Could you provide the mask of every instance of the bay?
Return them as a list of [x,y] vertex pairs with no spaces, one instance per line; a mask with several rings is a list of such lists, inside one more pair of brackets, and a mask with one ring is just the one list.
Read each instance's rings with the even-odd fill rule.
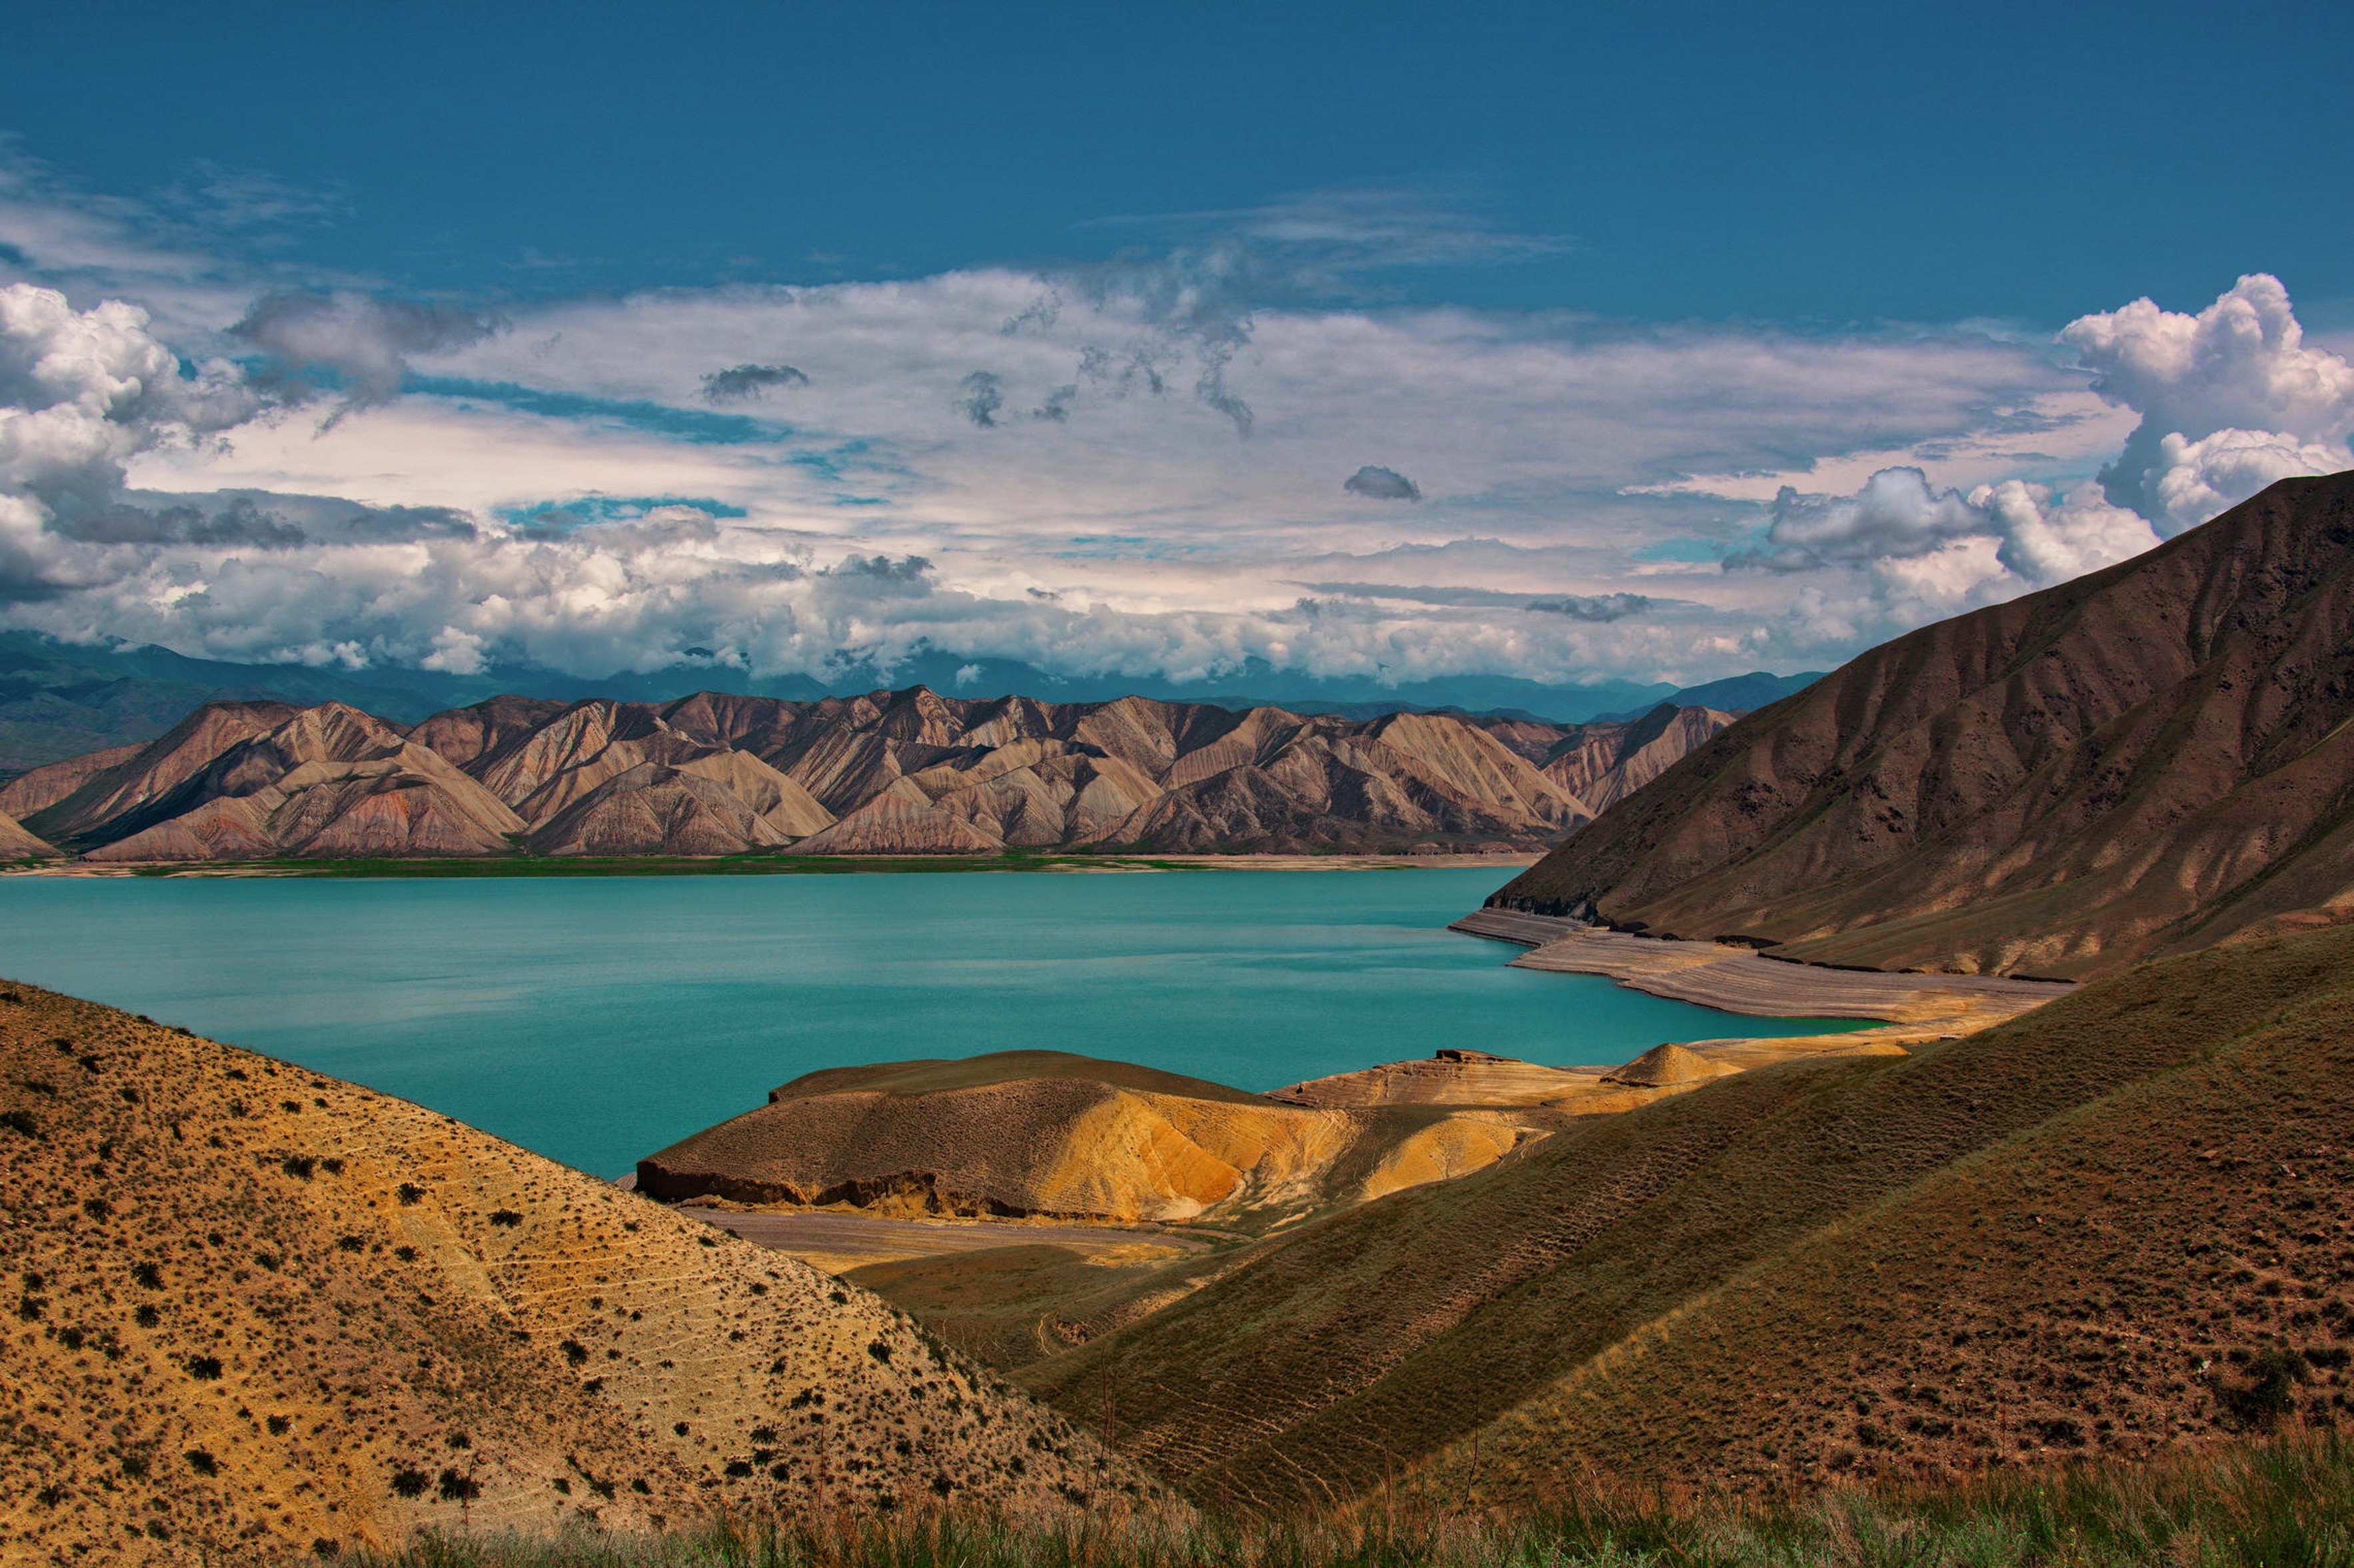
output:
[[0,879],[0,974],[137,1012],[413,1100],[604,1177],[686,1134],[758,1104],[774,1086],[822,1066],[1038,1047],[1113,1057],[1257,1090],[1458,1046],[1559,1065],[1620,1063],[1663,1041],[1850,1030],[1853,1022],[1739,1017],[1624,990],[1603,979],[1509,969],[1518,948],[1444,930],[1500,882],[1489,869],[1389,871],[501,879]]

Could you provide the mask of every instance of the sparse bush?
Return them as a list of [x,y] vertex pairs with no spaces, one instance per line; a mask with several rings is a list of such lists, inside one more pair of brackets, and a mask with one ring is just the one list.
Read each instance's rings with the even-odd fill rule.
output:
[[488,1217],[489,1223],[494,1226],[509,1228],[516,1227],[522,1224],[524,1217],[520,1213],[510,1209],[502,1208],[492,1212]]
[[190,1356],[185,1364],[189,1376],[200,1381],[217,1381],[223,1374],[223,1363],[218,1358],[208,1355]]
[[430,1483],[429,1478],[422,1472],[413,1468],[399,1468],[393,1473],[389,1483],[393,1491],[402,1498],[413,1499],[423,1495]]

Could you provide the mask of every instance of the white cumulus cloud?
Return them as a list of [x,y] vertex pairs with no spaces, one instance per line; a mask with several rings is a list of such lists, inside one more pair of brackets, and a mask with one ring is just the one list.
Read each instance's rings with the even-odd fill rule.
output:
[[2141,416],[2122,453],[2102,474],[2111,500],[2137,511],[2169,535],[2204,521],[2278,478],[2354,466],[2345,443],[2354,429],[2354,363],[2324,348],[2308,346],[2284,284],[2269,274],[2248,274],[2196,315],[2166,311],[2146,297],[2115,311],[2079,317],[2060,334],[2095,375],[2094,390]]

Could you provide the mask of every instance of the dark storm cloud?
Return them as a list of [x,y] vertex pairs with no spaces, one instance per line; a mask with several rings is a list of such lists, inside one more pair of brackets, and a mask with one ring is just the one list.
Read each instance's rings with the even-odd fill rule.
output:
[[1595,596],[1568,596],[1530,601],[1525,608],[1532,611],[1560,615],[1577,620],[1590,622],[1608,622],[1648,612],[1656,607],[1656,601],[1646,596],[1624,591]]
[[745,402],[773,389],[808,387],[811,378],[800,369],[789,365],[762,365],[748,363],[706,374],[701,379],[702,395],[709,403]]
[[960,395],[954,403],[957,411],[979,429],[996,428],[1003,403],[1002,378],[991,371],[975,371],[965,376],[960,384]]
[[1420,501],[1422,493],[1418,486],[1409,478],[1389,468],[1373,465],[1362,467],[1342,482],[1342,489],[1349,493],[1372,499],[1414,501]]
[[504,323],[493,315],[451,304],[336,293],[275,292],[261,298],[230,331],[230,335],[260,349],[270,363],[257,378],[299,396],[323,388],[340,392],[347,407],[383,403],[398,393],[408,372],[408,355],[460,348],[493,334]]

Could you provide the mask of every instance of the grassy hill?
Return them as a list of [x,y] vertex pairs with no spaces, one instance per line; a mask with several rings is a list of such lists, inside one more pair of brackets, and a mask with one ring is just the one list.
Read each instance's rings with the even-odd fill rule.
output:
[[906,1317],[864,1291],[412,1105],[105,1008],[0,981],[0,1260],[10,1311],[0,1332],[0,1562],[200,1563],[396,1545],[421,1527],[479,1531],[678,1527],[712,1514],[928,1509],[944,1502],[1043,1513],[1152,1496],[1155,1489],[1068,1424],[930,1340]]
[[2005,1027],[1907,1056],[1818,1060],[1755,1070],[1638,1110],[1570,1128],[1461,1180],[1398,1193],[1264,1244],[1182,1301],[1024,1369],[1021,1380],[1204,1503],[1267,1510],[1344,1504],[1403,1485],[1464,1500],[1528,1508],[1589,1472],[1670,1484],[1800,1485],[2149,1454],[2286,1420],[2329,1425],[2346,1411],[2354,1095],[2354,930],[2333,931],[2160,961],[2099,983]]

